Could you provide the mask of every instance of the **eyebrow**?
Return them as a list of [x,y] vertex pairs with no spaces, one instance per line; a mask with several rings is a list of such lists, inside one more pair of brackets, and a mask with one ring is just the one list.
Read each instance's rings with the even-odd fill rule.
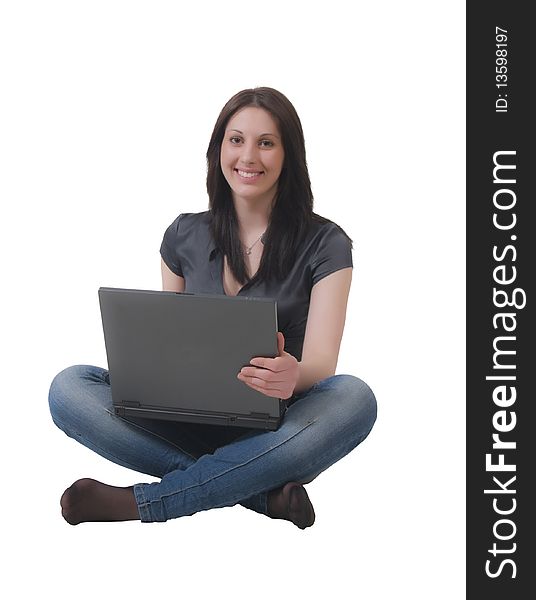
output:
[[[263,133],[258,136],[259,137],[272,136],[278,138],[280,137],[275,134],[271,133],[266,132],[268,133]],[[239,133],[243,135],[243,132],[239,130],[235,129],[230,129],[227,131],[234,131]]]

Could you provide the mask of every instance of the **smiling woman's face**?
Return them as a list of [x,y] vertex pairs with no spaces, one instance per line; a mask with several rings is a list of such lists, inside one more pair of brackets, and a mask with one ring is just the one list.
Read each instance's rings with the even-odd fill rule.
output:
[[221,146],[220,160],[222,171],[231,189],[235,201],[239,199],[249,202],[261,202],[271,203],[275,196],[279,177],[283,166],[284,152],[280,133],[276,123],[269,112],[261,108],[255,107],[247,107],[234,114],[228,123]]

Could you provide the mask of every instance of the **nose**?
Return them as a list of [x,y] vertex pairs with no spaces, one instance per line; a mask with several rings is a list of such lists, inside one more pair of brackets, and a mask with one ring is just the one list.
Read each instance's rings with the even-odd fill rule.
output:
[[255,141],[250,141],[243,144],[242,148],[242,152],[240,158],[241,163],[245,166],[255,164],[258,159],[258,148]]

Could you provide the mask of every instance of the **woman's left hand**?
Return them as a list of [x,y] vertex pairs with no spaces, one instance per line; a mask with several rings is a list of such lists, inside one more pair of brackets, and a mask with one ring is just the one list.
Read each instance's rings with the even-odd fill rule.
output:
[[295,357],[284,351],[284,337],[282,333],[278,331],[277,335],[278,345],[278,356],[275,358],[256,357],[250,360],[250,366],[243,367],[237,377],[247,385],[252,388],[268,396],[284,399],[290,398],[297,384],[299,376],[299,363]]

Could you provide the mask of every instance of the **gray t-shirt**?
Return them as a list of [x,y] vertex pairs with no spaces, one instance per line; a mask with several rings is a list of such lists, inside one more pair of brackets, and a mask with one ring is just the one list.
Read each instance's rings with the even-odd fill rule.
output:
[[[272,298],[277,301],[278,327],[285,337],[285,350],[301,361],[302,351],[312,286],[328,275],[338,270],[353,266],[350,241],[335,223],[314,222],[297,252],[292,269],[283,281],[258,281],[255,277],[241,288],[237,295],[244,296]],[[185,279],[185,292],[224,295],[223,282],[223,257],[209,230],[210,212],[206,211],[201,213],[185,213],[178,216],[165,232],[160,251],[162,258],[171,271]]]

